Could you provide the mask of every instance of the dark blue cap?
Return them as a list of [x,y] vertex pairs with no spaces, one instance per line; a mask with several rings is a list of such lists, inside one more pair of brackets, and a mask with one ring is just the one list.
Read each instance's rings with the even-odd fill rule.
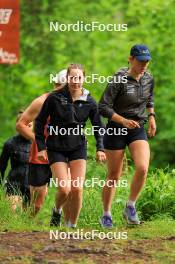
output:
[[135,45],[131,48],[130,53],[130,55],[136,57],[137,60],[142,61],[147,61],[151,60],[151,55],[149,50],[147,46],[146,45],[138,44],[136,45]]

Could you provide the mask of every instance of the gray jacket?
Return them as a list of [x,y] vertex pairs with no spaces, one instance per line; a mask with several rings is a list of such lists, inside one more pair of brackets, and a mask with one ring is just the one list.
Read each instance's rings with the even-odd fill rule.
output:
[[[153,93],[154,81],[152,75],[146,71],[141,78],[139,82],[138,82],[133,78],[127,74],[128,68],[122,68],[116,73],[115,73],[111,81],[107,86],[100,100],[99,105],[99,110],[100,114],[110,120],[115,112],[116,113],[126,118],[131,119],[143,121],[147,119],[147,115],[145,112],[146,108],[150,108],[154,107],[153,98]],[[118,83],[119,79],[123,81],[123,82]]]

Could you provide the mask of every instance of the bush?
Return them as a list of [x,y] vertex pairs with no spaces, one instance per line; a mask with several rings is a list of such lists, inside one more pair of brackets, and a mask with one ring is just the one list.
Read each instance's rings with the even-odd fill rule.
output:
[[155,216],[164,215],[168,215],[174,218],[175,218],[175,184],[173,174],[173,172],[166,170],[161,169],[157,169],[157,170],[152,171],[147,180],[146,185],[141,195],[139,201],[138,199],[137,207],[140,212],[141,216],[143,220],[148,220]]

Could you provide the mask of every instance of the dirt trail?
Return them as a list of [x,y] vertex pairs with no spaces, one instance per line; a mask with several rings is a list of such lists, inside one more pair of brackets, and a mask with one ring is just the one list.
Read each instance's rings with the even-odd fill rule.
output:
[[0,263],[5,264],[31,264],[35,263],[48,264],[55,264],[59,263],[63,264],[70,263],[70,264],[74,263],[79,264],[79,263],[88,264],[97,263],[101,264],[105,263],[109,264],[116,263],[156,263],[175,263],[175,237],[162,238],[138,240],[111,240],[107,239],[103,240],[78,240],[72,239],[68,240],[49,240],[49,232],[26,232],[16,233],[0,232]]

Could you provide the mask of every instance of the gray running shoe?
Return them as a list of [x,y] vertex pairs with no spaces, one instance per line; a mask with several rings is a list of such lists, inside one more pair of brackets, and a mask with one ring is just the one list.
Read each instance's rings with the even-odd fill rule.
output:
[[140,224],[140,220],[139,220],[135,207],[129,206],[126,205],[126,206],[123,212],[123,216],[126,220],[128,224],[138,225]]
[[105,215],[101,218],[100,223],[103,228],[112,228],[113,226],[112,217],[110,216]]

